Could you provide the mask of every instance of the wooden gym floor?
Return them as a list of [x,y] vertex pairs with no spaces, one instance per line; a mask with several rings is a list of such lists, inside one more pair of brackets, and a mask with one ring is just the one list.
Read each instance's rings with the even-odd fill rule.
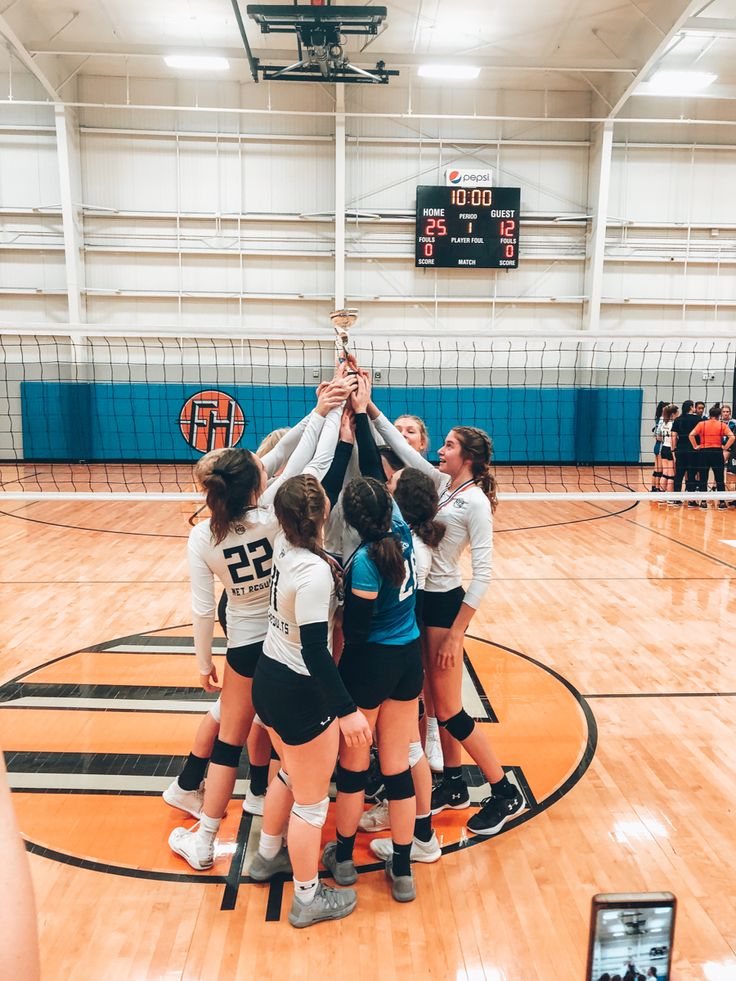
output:
[[418,901],[397,906],[361,839],[358,910],[344,921],[295,932],[286,922],[291,886],[262,887],[248,882],[245,872],[259,827],[231,803],[215,868],[200,876],[170,854],[165,839],[181,819],[158,796],[186,754],[204,702],[195,688],[185,549],[187,530],[180,503],[47,502],[0,504],[2,562],[0,640],[0,733],[21,828],[27,839],[38,907],[43,976],[48,979],[381,978],[432,978],[459,981],[551,981],[584,977],[590,899],[595,892],[673,890],[679,901],[673,979],[736,978],[736,735],[733,722],[736,699],[736,614],[728,596],[736,561],[736,511],[583,503],[503,503],[496,519],[494,584],[470,631],[465,680],[473,714],[483,721],[509,774],[524,786],[531,808],[498,838],[479,841],[462,830],[465,813],[440,816],[436,824],[446,853],[437,865],[416,867]]

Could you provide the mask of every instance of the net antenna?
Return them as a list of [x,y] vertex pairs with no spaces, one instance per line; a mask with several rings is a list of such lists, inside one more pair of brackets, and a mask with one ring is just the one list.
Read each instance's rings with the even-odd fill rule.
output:
[[[255,70],[266,80],[285,80],[378,84],[388,84],[390,76],[399,76],[399,71],[386,69],[384,61],[378,61],[373,69],[365,69],[351,64],[344,47],[348,36],[376,37],[387,17],[387,8],[383,6],[333,5],[312,0],[311,4],[249,4],[246,9],[247,15],[258,24],[263,34],[296,34],[297,60],[289,65],[261,64],[259,59],[255,59]],[[241,31],[248,52],[247,39]]]

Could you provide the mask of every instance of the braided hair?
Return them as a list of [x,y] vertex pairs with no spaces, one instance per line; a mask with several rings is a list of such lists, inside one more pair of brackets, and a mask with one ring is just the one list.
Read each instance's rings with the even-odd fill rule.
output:
[[301,474],[288,479],[279,487],[274,500],[274,510],[279,523],[289,543],[296,547],[304,548],[316,555],[328,564],[332,574],[338,596],[342,596],[342,574],[337,564],[326,552],[320,543],[325,520],[325,511],[326,497],[321,484],[315,477],[309,474]]
[[362,542],[368,544],[368,554],[375,564],[382,577],[393,585],[399,587],[403,581],[405,573],[403,551],[401,543],[391,531],[392,525],[392,500],[384,485],[375,479],[362,477],[349,482],[343,493],[343,511],[345,519],[359,534]]
[[216,459],[211,471],[200,479],[206,492],[206,502],[210,512],[210,528],[216,544],[220,543],[227,535],[232,523],[256,506],[261,486],[261,469],[253,454],[245,449],[227,449]]
[[497,490],[497,482],[491,467],[492,451],[492,440],[484,430],[474,427],[461,426],[452,428],[462,449],[464,457],[470,462],[473,480],[481,488],[488,498],[491,504],[494,513],[498,505]]
[[431,548],[435,548],[443,538],[446,530],[445,525],[435,519],[439,504],[437,490],[433,481],[428,475],[415,468],[407,467],[402,470],[394,491],[394,498],[404,518],[419,539]]

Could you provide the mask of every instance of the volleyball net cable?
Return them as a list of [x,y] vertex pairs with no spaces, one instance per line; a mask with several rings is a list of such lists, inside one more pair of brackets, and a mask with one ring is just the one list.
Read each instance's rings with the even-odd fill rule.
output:
[[[316,385],[333,376],[335,340],[326,333],[323,339],[104,334],[100,331],[39,333],[19,328],[0,331],[0,494],[7,499],[44,498],[199,499],[192,482],[192,466],[208,450],[231,445],[255,450],[269,431],[297,423],[314,406]],[[597,500],[648,497],[652,482],[655,415],[658,402],[703,401],[706,415],[713,404],[730,405],[733,399],[736,336],[616,336],[585,333],[540,335],[448,336],[394,334],[354,334],[350,347],[372,378],[374,401],[390,420],[407,413],[423,418],[430,436],[428,459],[435,462],[446,433],[455,425],[478,426],[491,435],[500,496],[521,499]]]

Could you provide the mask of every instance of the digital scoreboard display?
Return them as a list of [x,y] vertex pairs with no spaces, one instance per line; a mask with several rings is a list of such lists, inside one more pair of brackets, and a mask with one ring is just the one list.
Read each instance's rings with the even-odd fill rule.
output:
[[416,204],[416,235],[415,266],[441,268],[518,268],[520,200],[520,188],[483,188],[440,186],[418,186]]

